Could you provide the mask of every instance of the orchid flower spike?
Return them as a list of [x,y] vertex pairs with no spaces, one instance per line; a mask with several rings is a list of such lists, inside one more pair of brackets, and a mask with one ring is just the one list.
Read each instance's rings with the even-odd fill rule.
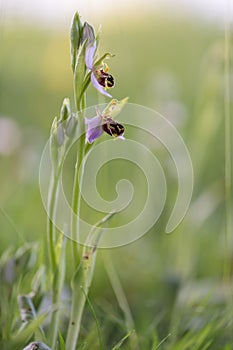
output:
[[112,88],[114,85],[114,79],[112,75],[108,73],[108,66],[103,62],[99,62],[99,60],[97,64],[94,64],[94,58],[97,47],[97,44],[95,40],[94,43],[88,47],[87,48],[86,50],[85,61],[87,67],[91,72],[91,81],[94,87],[101,93],[109,97],[113,97],[107,92],[107,89]]

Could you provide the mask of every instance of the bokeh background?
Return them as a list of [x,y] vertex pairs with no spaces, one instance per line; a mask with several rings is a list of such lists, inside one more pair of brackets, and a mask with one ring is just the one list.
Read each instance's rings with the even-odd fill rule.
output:
[[[116,54],[109,64],[117,82],[114,93],[119,99],[129,95],[131,102],[145,105],[158,111],[175,125],[185,141],[192,159],[195,179],[193,198],[189,211],[180,226],[170,235],[165,235],[165,227],[177,190],[177,182],[167,163],[167,154],[160,148],[157,155],[165,167],[168,184],[168,197],[165,210],[160,220],[148,234],[134,244],[100,253],[91,296],[100,318],[108,317],[112,327],[120,327],[118,323],[121,314],[105,269],[106,257],[110,255],[128,298],[137,329],[146,339],[148,334],[156,329],[161,339],[175,329],[175,335],[201,331],[210,322],[216,322],[215,335],[208,336],[214,340],[210,348],[222,349],[226,341],[233,341],[230,329],[226,328],[220,337],[216,330],[228,312],[226,296],[229,286],[224,276],[230,268],[233,258],[230,242],[226,245],[224,191],[224,149],[225,145],[224,122],[224,30],[228,3],[223,1],[193,1],[189,0],[159,1],[104,0],[94,1],[58,1],[0,0],[0,161],[1,165],[0,220],[1,233],[0,252],[4,253],[10,246],[19,247],[22,241],[38,241],[44,246],[46,231],[46,214],[41,201],[38,179],[40,159],[54,116],[58,115],[63,98],[70,97],[73,105],[72,74],[70,66],[69,45],[69,27],[74,11],[78,10],[83,18],[97,26],[102,25],[101,49]],[[90,87],[88,105],[106,101],[98,96],[95,90]],[[111,169],[105,177],[111,178],[116,170]],[[151,349],[149,341],[142,349]],[[227,14],[232,21],[232,8]],[[71,274],[68,267],[67,283]],[[103,191],[108,192],[103,183]]]

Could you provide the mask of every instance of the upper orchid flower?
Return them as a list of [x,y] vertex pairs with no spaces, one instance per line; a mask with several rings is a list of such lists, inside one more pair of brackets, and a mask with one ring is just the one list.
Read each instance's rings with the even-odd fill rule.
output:
[[111,136],[115,138],[119,138],[124,139],[124,130],[125,132],[124,126],[119,123],[112,118],[119,113],[128,99],[124,99],[118,102],[117,100],[112,100],[102,113],[98,109],[96,110],[97,114],[96,116],[90,119],[85,118],[85,122],[87,126],[86,141],[91,144],[92,143],[105,132]]
[[94,64],[94,56],[96,51],[97,45],[95,40],[92,45],[87,48],[85,58],[85,62],[88,69],[91,70],[91,81],[94,87],[101,93],[109,97],[113,97],[105,90],[114,86],[114,79],[112,75],[108,73],[108,67],[105,63],[98,61],[98,63]]

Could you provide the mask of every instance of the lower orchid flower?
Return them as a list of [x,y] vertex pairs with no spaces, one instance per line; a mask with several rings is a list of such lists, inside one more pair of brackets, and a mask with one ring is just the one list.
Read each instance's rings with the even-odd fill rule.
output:
[[102,113],[96,108],[97,115],[91,119],[85,118],[85,123],[87,126],[86,141],[91,144],[97,139],[105,132],[114,138],[124,139],[124,134],[125,130],[124,126],[119,123],[112,118],[112,116],[118,114],[121,110],[124,105],[127,101],[127,99],[118,102],[117,100],[112,100],[108,106],[104,110]]

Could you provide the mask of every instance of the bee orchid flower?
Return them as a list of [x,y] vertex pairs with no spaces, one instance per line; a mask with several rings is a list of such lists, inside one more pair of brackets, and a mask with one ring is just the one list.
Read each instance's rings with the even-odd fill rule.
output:
[[124,134],[125,130],[123,125],[114,120],[113,117],[120,112],[124,105],[127,101],[127,99],[118,102],[117,100],[112,100],[102,113],[100,110],[96,109],[97,115],[91,119],[85,118],[85,123],[87,126],[86,138],[86,142],[91,144],[105,132],[112,137],[116,139],[117,138],[124,139]]
[[94,58],[97,47],[96,41],[86,49],[85,62],[87,67],[91,72],[91,81],[94,87],[101,93],[106,96],[111,97],[113,97],[106,90],[114,86],[114,79],[112,75],[108,73],[108,66],[103,62],[99,62],[101,63],[94,64]]
[[111,118],[112,117],[107,117],[103,114],[102,114],[97,109],[97,115],[91,119],[85,118],[85,122],[87,126],[86,139],[87,142],[91,144],[105,132],[111,136],[115,138],[119,138],[124,139],[124,126],[120,124],[116,121]]

